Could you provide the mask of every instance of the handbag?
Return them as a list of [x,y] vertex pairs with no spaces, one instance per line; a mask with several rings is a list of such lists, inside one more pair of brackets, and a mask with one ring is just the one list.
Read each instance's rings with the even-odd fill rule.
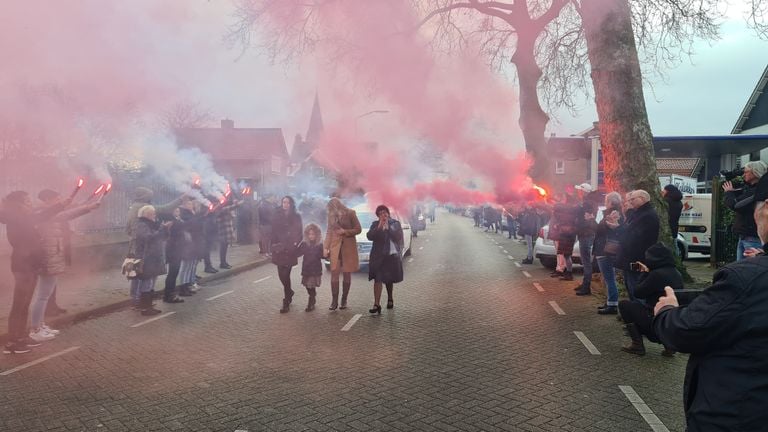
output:
[[122,265],[122,274],[126,276],[128,280],[129,279],[134,279],[138,277],[142,273],[143,269],[143,259],[136,258],[132,258],[126,257]]
[[621,245],[619,241],[615,239],[607,239],[604,248],[604,253],[615,256],[620,254],[621,250]]

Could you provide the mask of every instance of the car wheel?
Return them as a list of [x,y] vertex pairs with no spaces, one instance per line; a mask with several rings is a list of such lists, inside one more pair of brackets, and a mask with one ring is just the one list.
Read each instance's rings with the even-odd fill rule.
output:
[[680,242],[676,242],[677,247],[678,251],[678,255],[680,256],[681,260],[682,261],[688,258],[685,250],[685,246]]
[[555,269],[557,262],[556,258],[550,257],[540,257],[539,259],[541,264],[546,268],[551,269]]

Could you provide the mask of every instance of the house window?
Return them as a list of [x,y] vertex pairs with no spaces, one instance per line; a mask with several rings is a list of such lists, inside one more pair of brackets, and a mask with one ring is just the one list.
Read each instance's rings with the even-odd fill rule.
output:
[[565,161],[561,160],[557,160],[555,163],[555,174],[565,174]]
[[272,156],[271,163],[271,169],[272,173],[275,173],[280,174],[282,171],[282,162],[281,158],[276,156]]

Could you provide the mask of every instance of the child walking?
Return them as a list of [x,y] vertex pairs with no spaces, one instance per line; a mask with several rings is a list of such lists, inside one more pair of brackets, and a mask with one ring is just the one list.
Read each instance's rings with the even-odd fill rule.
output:
[[311,223],[304,228],[304,240],[298,245],[298,252],[299,256],[303,256],[302,269],[302,284],[306,289],[309,295],[308,304],[305,310],[307,312],[314,310],[316,301],[316,289],[321,285],[322,267],[322,259],[324,251],[321,231],[318,225]]

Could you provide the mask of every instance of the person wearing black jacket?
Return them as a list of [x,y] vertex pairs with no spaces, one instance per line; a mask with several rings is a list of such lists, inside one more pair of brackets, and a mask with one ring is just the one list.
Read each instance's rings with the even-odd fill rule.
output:
[[[623,300],[619,304],[619,310],[623,320],[626,324],[625,327],[631,339],[631,344],[621,350],[632,354],[645,355],[643,335],[653,342],[659,342],[652,325],[653,317],[653,309],[659,298],[664,295],[666,286],[670,286],[674,289],[683,289],[683,282],[681,274],[677,271],[673,254],[663,243],[656,243],[646,250],[644,260],[638,263],[641,274],[634,293],[636,298],[644,300],[645,303]],[[666,348],[662,355],[670,356],[674,353]]]
[[366,235],[373,243],[369,261],[369,281],[374,280],[374,306],[368,312],[378,314],[382,313],[380,302],[382,290],[382,285],[386,285],[387,295],[387,309],[393,309],[393,285],[403,280],[403,268],[401,258],[403,243],[403,232],[400,222],[391,218],[389,209],[384,205],[379,205],[376,209],[375,213],[378,219],[372,223]]
[[738,261],[745,258],[744,251],[750,248],[758,248],[762,246],[762,243],[758,237],[754,216],[755,202],[754,198],[755,188],[761,177],[765,174],[768,167],[761,161],[748,162],[745,166],[743,175],[744,185],[742,189],[736,189],[731,181],[727,181],[723,183],[722,187],[725,192],[724,201],[727,207],[735,212],[732,229],[734,234],[739,236],[736,259]]
[[679,230],[679,221],[683,206],[682,200],[683,196],[682,192],[674,185],[670,184],[663,187],[661,194],[668,206],[668,221],[672,235],[673,243],[676,241]]
[[187,243],[192,241],[187,229],[190,222],[184,221],[181,217],[181,208],[176,208],[173,212],[173,217],[169,232],[169,237],[166,243],[165,250],[168,267],[168,272],[166,276],[164,290],[163,301],[167,303],[184,303],[183,299],[179,298],[176,292],[176,284],[181,264],[185,249],[189,247]]
[[559,280],[573,281],[572,266],[572,255],[577,233],[580,225],[580,220],[579,216],[580,208],[574,195],[567,193],[565,203],[556,204],[553,211],[553,217],[557,220],[559,234],[557,244],[557,254],[564,256],[565,268]]
[[617,259],[616,267],[622,269],[630,301],[635,299],[635,290],[641,273],[631,268],[630,264],[643,260],[647,249],[658,241],[660,221],[657,213],[650,202],[650,196],[645,190],[634,190],[627,195],[630,207],[627,212],[626,223],[621,236],[621,251]]
[[298,245],[297,252],[297,256],[303,256],[302,265],[302,285],[306,288],[309,297],[306,312],[314,310],[316,302],[316,289],[321,285],[322,267],[322,260],[324,252],[321,229],[318,225],[311,223],[304,228],[304,240]]
[[538,233],[538,231],[541,226],[541,219],[535,208],[531,205],[525,204],[524,208],[518,216],[519,224],[518,233],[524,237],[527,245],[527,254],[526,259],[522,260],[522,264],[533,264],[533,246],[534,240]]
[[294,292],[291,287],[291,279],[290,275],[292,268],[298,264],[297,247],[302,240],[303,225],[302,220],[296,209],[295,200],[289,196],[284,196],[281,201],[282,205],[280,210],[273,216],[272,223],[271,241],[272,261],[277,267],[279,278],[283,286],[284,296],[280,313],[288,313]]
[[583,269],[583,276],[581,284],[575,288],[576,295],[582,296],[591,295],[591,283],[593,270],[592,265],[593,249],[596,233],[597,226],[596,219],[598,208],[596,201],[598,193],[594,191],[589,183],[584,183],[575,186],[582,199],[582,202],[578,209],[578,223],[577,237],[579,245],[580,258]]
[[[686,307],[680,308],[673,290],[666,287],[666,296],[660,298],[656,306],[653,327],[660,340],[666,345],[677,351],[690,354],[686,370],[683,397],[688,432],[733,431],[754,432],[767,430],[768,421],[768,354],[768,256],[761,255],[726,265],[715,273],[712,285],[707,288]],[[768,205],[759,201],[755,213],[759,236],[764,243],[763,250],[768,250]]]
[[53,205],[39,209],[32,209],[32,200],[26,191],[13,191],[3,198],[0,210],[0,222],[6,225],[7,238],[12,248],[11,261],[11,268],[14,278],[14,285],[13,300],[8,320],[8,342],[2,351],[6,354],[19,354],[29,352],[30,348],[41,344],[28,337],[28,318],[30,306],[37,282],[37,273],[44,264],[44,252],[40,235],[37,229],[37,224],[49,220],[64,209],[72,202],[71,197]]
[[196,292],[196,276],[198,264],[206,255],[206,242],[204,228],[207,212],[207,210],[192,198],[186,198],[180,208],[180,218],[184,223],[184,239],[180,246],[180,265],[178,277],[178,283],[179,290],[178,295],[183,296],[193,296]]

